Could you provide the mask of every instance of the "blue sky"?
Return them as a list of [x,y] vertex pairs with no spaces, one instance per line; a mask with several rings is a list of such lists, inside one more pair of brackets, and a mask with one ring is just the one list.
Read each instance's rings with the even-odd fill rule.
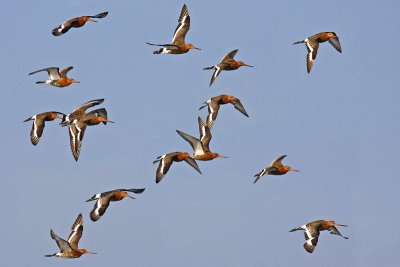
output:
[[[158,266],[397,266],[400,240],[397,230],[399,218],[398,180],[400,122],[399,117],[398,54],[399,2],[390,1],[186,1],[191,15],[191,28],[185,40],[201,48],[184,55],[153,55],[154,48],[144,42],[167,43],[171,40],[183,1],[73,1],[39,1],[4,2],[0,11],[3,37],[0,53],[3,63],[1,68],[3,94],[0,105],[3,122],[1,134],[3,154],[1,162],[3,193],[0,198],[2,251],[0,266],[38,266],[71,265],[104,266],[117,265]],[[197,116],[206,117],[206,110],[197,111],[202,102],[224,93],[234,95],[242,101],[250,117],[246,118],[231,106],[223,106],[212,130],[211,149],[230,158],[199,163],[203,176],[184,163],[175,163],[160,184],[155,184],[156,167],[151,163],[157,156],[174,151],[191,151],[190,146],[176,133],[176,129],[198,136]],[[70,152],[68,132],[56,122],[48,123],[39,144],[35,147],[28,141],[31,124],[21,122],[34,114],[52,110],[69,113],[79,104],[98,98],[105,98],[103,105],[114,124],[89,127],[86,131],[79,160],[75,162]],[[42,257],[59,249],[49,235],[50,228],[63,238],[68,237],[72,223],[81,211],[84,216],[84,232],[79,246],[99,254],[83,256],[75,261]],[[323,231],[315,252],[311,255],[304,250],[302,232],[288,233],[290,229],[318,219],[334,220],[350,226],[339,229],[348,241]],[[111,204],[105,215],[96,223],[90,222],[89,213],[94,204],[83,202],[94,194],[118,188],[142,188],[147,190],[135,200],[128,199]],[[306,47],[291,44],[321,31],[335,31],[340,38],[343,54],[339,53],[327,43],[321,45],[312,73],[307,74],[305,65]],[[82,83],[64,88],[34,84],[45,77],[45,73],[28,76],[29,72],[52,66],[66,67],[71,65],[75,68],[68,74]],[[211,87],[207,87],[212,73],[201,68],[218,63],[222,56],[233,49],[239,49],[236,58],[256,67],[222,73]],[[51,30],[67,19],[83,15],[94,15],[109,10],[109,16],[79,29],[72,29],[62,37],[53,37]],[[265,176],[255,185],[252,177],[277,157],[288,154],[284,163],[302,171],[281,176]]]

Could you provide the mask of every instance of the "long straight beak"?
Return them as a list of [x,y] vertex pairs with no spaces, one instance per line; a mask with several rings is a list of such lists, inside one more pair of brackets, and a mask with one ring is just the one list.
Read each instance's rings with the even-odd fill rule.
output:
[[246,64],[243,65],[249,67],[254,67],[254,66]]
[[83,254],[96,254],[98,253],[87,251]]
[[201,49],[197,47],[193,47],[192,49],[201,50]]
[[336,223],[335,226],[338,226],[349,227],[346,225]]
[[90,18],[89,17],[88,21],[94,22],[98,22],[94,20]]
[[218,158],[229,158],[229,157],[221,155],[218,155]]
[[290,171],[295,172],[300,172],[300,171],[295,169],[291,169]]
[[130,198],[132,199],[135,199],[135,197],[128,195],[126,196]]

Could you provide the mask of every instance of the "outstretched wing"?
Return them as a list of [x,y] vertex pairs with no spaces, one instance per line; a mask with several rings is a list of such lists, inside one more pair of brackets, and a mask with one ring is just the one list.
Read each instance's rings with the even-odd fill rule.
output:
[[303,246],[307,252],[312,253],[315,249],[316,245],[317,245],[320,232],[317,228],[313,227],[306,226],[302,226],[302,227],[304,230],[304,236],[306,241]]
[[87,109],[96,105],[98,105],[104,102],[104,99],[95,99],[97,100],[92,100],[85,103],[81,105],[80,105],[73,110],[73,112],[78,111],[76,110],[81,110],[85,111]]
[[349,238],[341,235],[341,234],[335,226],[333,226],[328,229],[329,230],[331,234],[338,235],[344,238],[344,239],[348,239]]
[[42,69],[29,73],[28,75],[31,75],[39,72],[46,71],[48,73],[50,81],[51,80],[56,80],[60,79],[59,68],[57,67],[50,67]]
[[198,117],[199,130],[200,136],[200,140],[203,146],[204,151],[209,151],[209,144],[212,138],[211,132],[210,129],[201,118],[202,117]]
[[238,51],[238,49],[234,50],[228,53],[222,58],[220,63],[222,63],[227,60],[232,59],[233,59],[236,54]]
[[100,13],[94,16],[87,16],[85,17],[94,18],[103,18],[107,16],[108,14],[108,12],[104,12]]
[[72,67],[74,66],[70,66],[60,71],[59,73],[61,77],[65,77],[65,78],[67,77],[67,73],[74,68]]
[[172,44],[181,44],[185,43],[185,36],[189,30],[190,28],[190,17],[188,9],[185,3],[182,8],[180,16],[178,20],[179,23],[174,33],[173,39],[172,40]]
[[171,153],[161,156],[160,160],[159,161],[159,165],[156,172],[156,183],[159,183],[169,170],[169,169],[173,162],[172,159],[173,156],[177,154],[178,153]]
[[316,58],[319,46],[319,43],[315,41],[309,40],[307,42],[306,40],[306,45],[308,52],[306,57],[307,65],[307,69],[308,73],[310,72],[314,64],[314,62]]
[[339,38],[331,38],[327,41],[339,52],[342,53],[341,45],[339,41]]
[[246,111],[244,107],[241,103],[239,99],[235,100],[230,103],[233,104],[234,107],[244,115],[247,117],[249,117],[249,116]]
[[78,244],[80,239],[82,235],[83,229],[83,221],[82,214],[79,214],[71,228],[72,230],[68,239],[68,242],[70,246],[74,249],[78,248]]
[[196,155],[197,154],[203,154],[204,152],[202,144],[202,142],[198,139],[186,133],[182,132],[178,130],[176,130],[179,135],[191,145]]
[[70,125],[69,127],[70,143],[71,151],[75,160],[77,161],[79,157],[83,138],[86,127],[86,124],[82,123],[78,123],[77,125]]
[[281,166],[282,166],[282,165],[281,161],[288,155],[285,155],[281,156],[276,159],[271,163],[270,167],[274,167],[277,168]]
[[55,240],[59,248],[61,253],[65,252],[69,252],[73,251],[73,250],[68,242],[65,240],[56,235],[52,229],[50,232],[50,234],[52,239]]
[[112,194],[112,192],[107,192],[102,194],[101,194],[99,199],[96,202],[93,209],[90,214],[90,217],[92,221],[96,221],[100,219],[100,218],[105,212],[109,205]]
[[184,159],[184,161],[194,168],[196,170],[201,174],[202,173],[199,168],[199,167],[194,159],[190,157],[188,157]]

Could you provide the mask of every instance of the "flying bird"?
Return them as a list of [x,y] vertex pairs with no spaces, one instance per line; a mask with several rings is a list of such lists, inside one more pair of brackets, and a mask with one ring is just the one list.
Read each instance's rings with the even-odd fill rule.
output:
[[347,227],[347,225],[345,225],[339,224],[333,221],[318,220],[306,224],[300,227],[290,230],[290,232],[294,232],[295,231],[300,230],[304,231],[304,235],[306,241],[303,246],[307,252],[311,253],[314,251],[319,239],[320,231],[328,230],[331,234],[338,235],[344,238],[344,239],[348,239],[348,237],[345,237],[341,235],[341,234],[336,227],[337,226],[342,226]]
[[74,18],[67,21],[52,30],[52,34],[55,36],[59,36],[67,32],[71,28],[79,28],[85,25],[85,23],[89,21],[94,22],[98,22],[92,19],[93,18],[103,18],[107,16],[108,12],[104,12],[98,14],[94,16],[83,16]]
[[199,130],[200,134],[200,140],[186,133],[176,130],[179,135],[191,145],[194,151],[194,153],[192,157],[197,160],[207,161],[211,160],[215,158],[228,158],[226,157],[210,151],[209,146],[212,137],[210,129],[200,117],[198,117]]
[[72,226],[72,231],[67,241],[61,238],[55,234],[53,230],[50,231],[51,239],[55,240],[60,250],[60,252],[52,254],[46,255],[44,256],[48,257],[52,257],[54,256],[62,258],[78,258],[84,254],[96,254],[98,253],[91,252],[84,249],[78,248],[78,244],[83,232],[83,221],[82,214],[79,214],[77,218]]
[[134,197],[129,195],[127,192],[131,192],[137,194],[143,193],[142,192],[146,189],[142,188],[144,189],[117,189],[93,195],[90,199],[86,200],[86,202],[97,200],[92,211],[91,210],[90,216],[91,220],[95,222],[96,221],[100,219],[103,214],[104,214],[110,203],[110,201],[119,201],[127,197],[132,199],[136,199]]
[[173,152],[157,157],[157,159],[152,163],[154,164],[158,162],[159,162],[159,165],[156,172],[156,183],[159,183],[162,179],[167,173],[169,169],[173,162],[179,162],[184,161],[194,168],[196,170],[201,174],[199,167],[196,162],[192,157],[192,156],[185,152]]
[[30,138],[31,142],[33,145],[37,145],[43,133],[43,131],[45,127],[45,122],[48,121],[52,121],[57,118],[61,119],[63,118],[57,115],[61,115],[65,116],[65,114],[60,112],[54,111],[48,111],[50,112],[46,112],[38,114],[37,114],[25,120],[24,122],[33,121],[32,128],[30,134]]
[[249,117],[245,109],[238,98],[228,95],[218,95],[220,96],[213,97],[202,104],[204,105],[199,108],[200,111],[204,107],[208,106],[208,115],[206,120],[207,124],[207,126],[211,129],[215,120],[216,120],[220,106],[226,104],[230,103],[239,111],[244,115],[247,117]]
[[83,138],[87,126],[98,125],[101,121],[105,126],[108,122],[112,122],[107,117],[107,111],[103,108],[94,110],[87,113],[86,114],[86,110],[91,107],[101,104],[105,99],[96,99],[83,104],[77,107],[73,112],[68,115],[64,116],[62,121],[60,124],[63,126],[69,126],[70,143],[71,151],[75,160],[77,161],[79,157]]
[[187,53],[190,49],[194,49],[201,50],[201,49],[196,47],[190,43],[185,43],[185,37],[190,28],[190,17],[188,9],[185,3],[182,8],[181,13],[178,20],[178,25],[174,33],[171,44],[156,44],[145,42],[149,45],[155,46],[159,46],[164,47],[158,50],[153,52],[153,54],[180,54]]
[[68,72],[74,68],[70,66],[60,71],[58,67],[50,67],[42,69],[30,73],[27,75],[31,75],[39,72],[46,71],[47,71],[48,75],[49,76],[47,80],[43,81],[38,81],[35,83],[40,84],[44,84],[51,85],[57,87],[64,87],[68,86],[73,83],[80,83],[77,80],[68,78],[67,75]]
[[209,86],[211,86],[222,70],[229,71],[238,69],[240,67],[245,66],[250,67],[254,67],[243,62],[234,60],[234,57],[238,51],[238,49],[236,49],[226,54],[221,60],[219,64],[209,67],[203,68],[203,70],[209,70],[214,69],[214,72],[211,78],[211,80]]
[[276,159],[266,168],[265,168],[259,173],[253,176],[256,177],[256,178],[254,182],[255,183],[264,175],[266,174],[271,175],[283,175],[290,171],[295,172],[299,172],[299,171],[292,168],[293,167],[283,165],[281,162],[287,155],[283,155]]
[[306,60],[307,68],[307,72],[310,73],[317,55],[319,44],[328,41],[338,52],[342,53],[341,45],[339,41],[339,37],[337,36],[335,32],[321,32],[305,39],[304,40],[293,43],[293,45],[296,44],[305,43],[308,52],[307,55]]

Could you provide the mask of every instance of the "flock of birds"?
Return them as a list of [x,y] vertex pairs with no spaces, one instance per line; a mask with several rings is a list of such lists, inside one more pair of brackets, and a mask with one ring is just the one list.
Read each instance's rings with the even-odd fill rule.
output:
[[[184,132],[177,130],[178,134],[192,146],[193,154],[178,151],[165,154],[158,157],[153,163],[158,163],[156,174],[156,183],[160,182],[167,173],[173,162],[185,161],[199,173],[202,173],[195,160],[208,161],[217,158],[227,158],[211,151],[209,145],[212,137],[211,130],[216,119],[221,105],[230,103],[245,116],[249,117],[239,98],[228,95],[219,95],[212,98],[203,103],[199,110],[208,107],[208,115],[206,121],[198,116],[198,121],[200,137],[196,138]],[[30,134],[31,144],[37,145],[43,133],[46,121],[52,121],[56,119],[61,119],[60,126],[67,126],[69,130],[71,152],[75,160],[78,161],[84,134],[87,126],[112,123],[108,118],[106,108],[101,108],[87,112],[87,109],[103,103],[105,99],[95,99],[78,106],[69,115],[56,111],[50,111],[37,114],[23,121],[33,121],[32,129]],[[183,54],[192,49],[202,50],[189,43],[185,43],[185,37],[190,27],[190,15],[187,7],[184,3],[181,11],[171,44],[160,44],[146,43],[150,45],[163,47],[153,52],[155,54]],[[83,231],[83,217],[80,213],[72,226],[72,231],[66,241],[55,234],[53,230],[50,231],[51,238],[57,242],[60,252],[44,256],[50,257],[54,256],[64,258],[78,258],[84,254],[97,254],[77,247]],[[321,231],[328,230],[331,234],[338,235],[346,239],[347,237],[342,236],[336,227],[345,225],[339,224],[333,221],[317,220],[306,224],[300,227],[289,230],[293,232],[299,230],[304,231],[305,240],[304,247],[307,252],[312,253],[315,249]],[[93,195],[87,202],[96,201],[93,209],[90,214],[91,220],[95,222],[104,214],[111,201],[120,201],[126,197],[134,199],[128,192],[139,194],[146,190],[142,189],[117,189]],[[294,44],[305,43],[308,52],[306,59],[307,73],[311,71],[315,61],[320,43],[329,42],[338,52],[342,51],[338,36],[333,32],[321,32]],[[45,71],[48,73],[48,79],[36,83],[60,87],[64,87],[79,82],[74,79],[68,78],[67,73],[74,68],[71,66],[61,70],[57,67],[51,67],[42,69],[29,73],[30,75]],[[237,49],[226,54],[217,65],[204,68],[204,70],[214,70],[209,86],[211,86],[222,71],[235,70],[243,66],[254,67],[241,61],[236,61],[234,58],[238,51]],[[97,22],[92,18],[105,18],[109,12],[104,12],[93,16],[83,16],[71,19],[60,25],[51,32],[56,37],[64,34],[72,28],[80,28],[87,22]],[[299,172],[289,166],[282,165],[282,161],[287,155],[283,155],[274,160],[270,165],[254,176],[256,182],[264,175],[283,175],[290,171]]]

